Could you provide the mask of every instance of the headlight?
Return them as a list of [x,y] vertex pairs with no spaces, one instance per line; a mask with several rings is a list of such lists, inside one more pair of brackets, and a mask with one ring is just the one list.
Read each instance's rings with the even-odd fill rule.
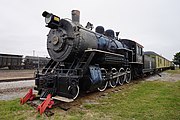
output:
[[42,15],[44,18],[45,16],[45,23],[48,25],[46,26],[53,29],[57,29],[59,25],[60,19],[61,18],[57,16],[52,14],[45,11],[44,11]]
[[48,14],[45,18],[45,23],[48,24],[50,23],[52,18],[52,14]]

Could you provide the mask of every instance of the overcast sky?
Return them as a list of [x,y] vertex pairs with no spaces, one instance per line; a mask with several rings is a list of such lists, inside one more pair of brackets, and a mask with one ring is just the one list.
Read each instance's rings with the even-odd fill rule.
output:
[[33,50],[35,50],[35,56],[48,56],[46,45],[46,40],[49,29],[45,27],[45,23],[44,19],[41,14],[45,10],[57,15],[61,18],[71,18],[71,10],[76,9],[80,10],[80,22],[84,27],[87,22],[91,22],[95,26],[101,25],[105,27],[105,29],[113,29],[116,31],[120,31],[120,37],[134,40],[139,43],[143,45],[145,51],[149,50],[154,51],[159,54],[171,60],[176,52],[180,52],[180,0],[28,0],[0,0],[0,53],[7,53],[27,55],[33,55]]

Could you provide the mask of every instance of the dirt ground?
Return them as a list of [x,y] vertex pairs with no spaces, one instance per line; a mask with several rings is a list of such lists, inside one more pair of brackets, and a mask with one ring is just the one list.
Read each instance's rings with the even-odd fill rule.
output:
[[175,82],[179,80],[180,80],[180,74],[175,74],[169,73],[165,71],[165,72],[160,73],[160,77],[159,75],[154,75],[149,77],[144,80],[149,81],[156,81],[156,80],[160,81],[164,81]]
[[0,70],[0,80],[12,79],[25,78],[30,78],[34,77],[34,72],[37,70]]

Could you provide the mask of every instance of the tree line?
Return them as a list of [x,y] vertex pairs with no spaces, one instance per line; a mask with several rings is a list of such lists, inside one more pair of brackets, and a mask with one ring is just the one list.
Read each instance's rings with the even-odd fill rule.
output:
[[179,65],[179,69],[180,67],[180,52],[177,52],[174,56],[174,57],[173,61],[175,65]]

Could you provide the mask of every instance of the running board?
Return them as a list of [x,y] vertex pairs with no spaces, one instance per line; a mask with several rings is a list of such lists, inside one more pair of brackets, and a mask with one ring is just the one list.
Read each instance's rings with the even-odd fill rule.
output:
[[75,99],[70,99],[65,97],[59,96],[55,96],[51,98],[53,99],[65,102],[73,102],[74,100]]

